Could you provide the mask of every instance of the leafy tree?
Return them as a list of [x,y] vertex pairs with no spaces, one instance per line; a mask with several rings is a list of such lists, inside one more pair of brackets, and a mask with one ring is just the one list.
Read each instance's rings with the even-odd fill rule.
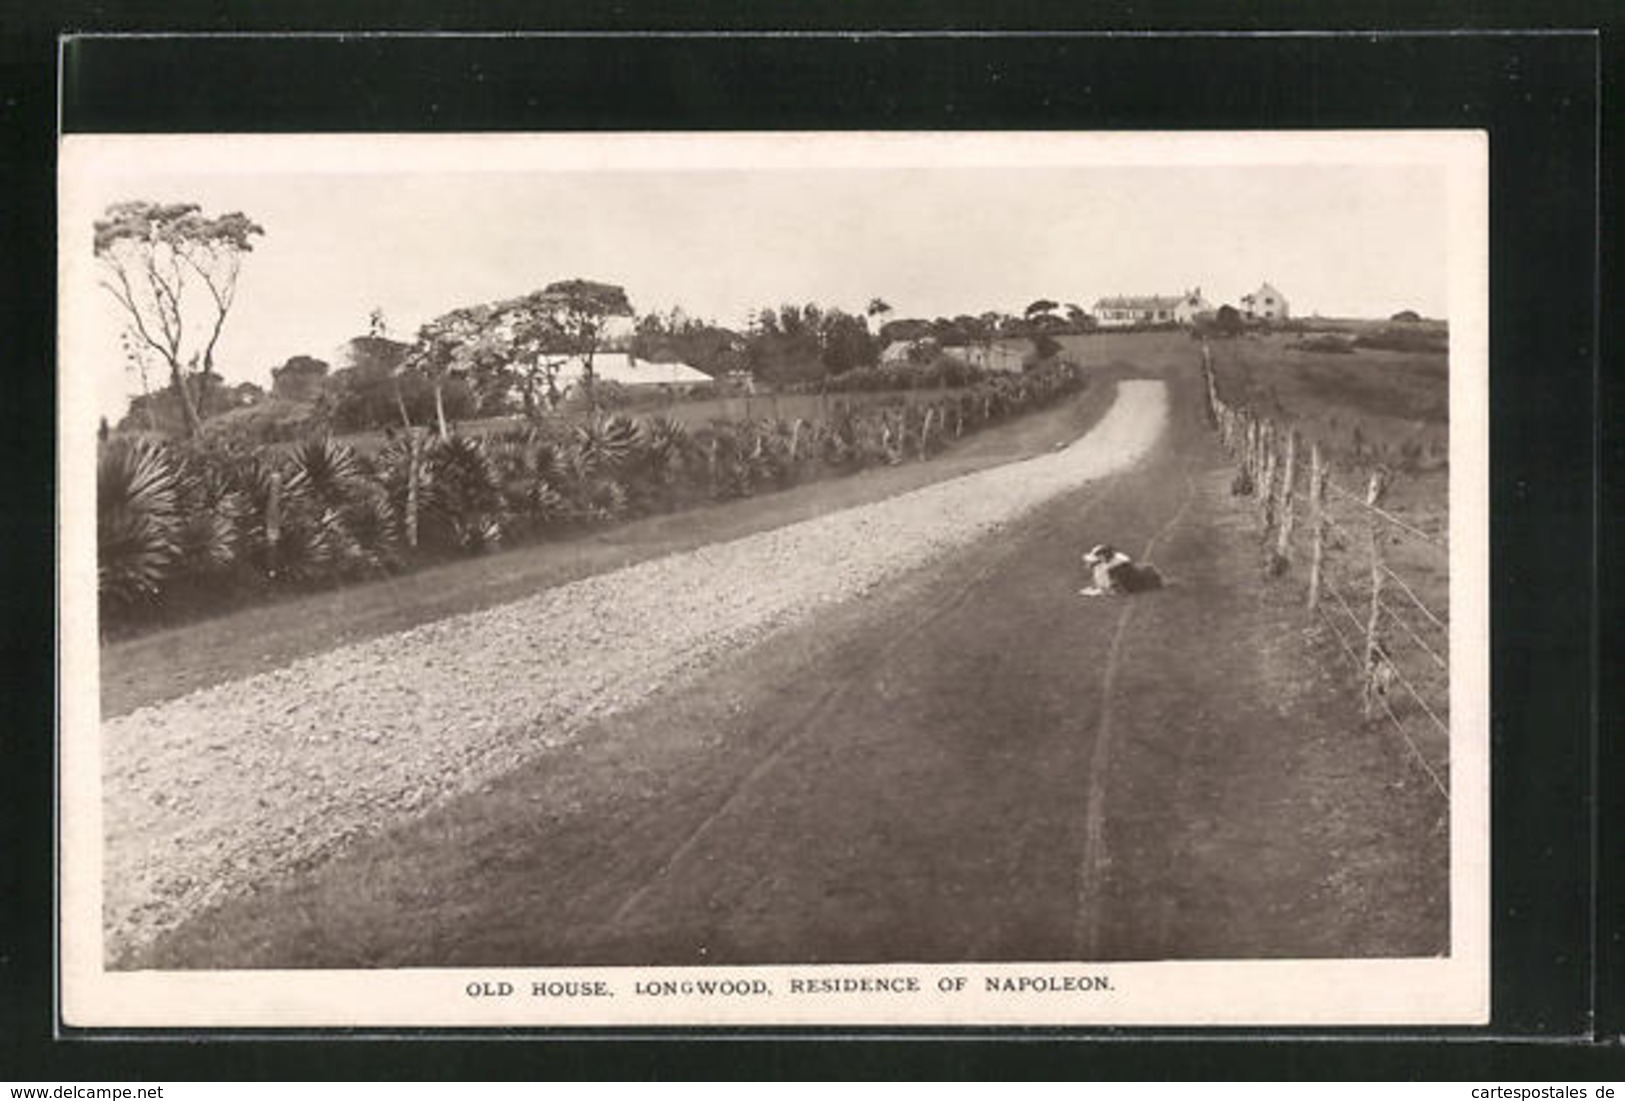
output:
[[225,385],[221,376],[211,373],[193,376],[188,383],[188,402],[183,404],[181,397],[172,387],[133,396],[125,414],[117,426],[121,430],[145,429],[169,435],[186,435],[192,414],[203,420],[238,407],[236,389]]
[[743,341],[737,334],[712,322],[690,317],[678,307],[673,307],[669,314],[651,313],[639,320],[631,346],[632,354],[641,359],[653,362],[680,361],[715,377],[744,368]]
[[[413,423],[405,393],[410,381],[400,370],[411,345],[388,338],[381,315],[374,311],[376,323],[370,323],[368,335],[353,338],[340,348],[337,367],[328,380],[327,395],[331,404],[334,423],[343,428],[354,429],[380,427],[397,418],[409,430]],[[430,396],[426,386],[423,394]]]
[[199,396],[192,388],[214,371],[214,351],[235,298],[242,259],[252,248],[252,237],[265,234],[263,228],[238,211],[209,218],[196,203],[158,203],[139,199],[112,205],[94,225],[94,254],[104,273],[100,283],[121,307],[131,340],[159,357],[169,372],[171,388],[183,415],[186,435],[196,435],[200,427]]
[[549,284],[540,294],[549,314],[548,325],[557,342],[552,350],[581,360],[583,369],[582,383],[590,405],[592,401],[594,384],[593,357],[603,344],[607,326],[611,318],[633,316],[634,312],[625,291],[621,286],[577,278]]
[[1041,316],[1051,314],[1060,307],[1058,302],[1042,298],[1029,303],[1024,312],[1024,316],[1027,320],[1031,321]]
[[405,355],[401,366],[402,372],[414,374],[428,381],[433,391],[435,414],[439,437],[445,440],[450,434],[446,417],[445,394],[448,383],[455,378],[466,380],[487,380],[505,371],[508,363],[508,350],[501,334],[493,323],[496,313],[490,305],[454,309],[420,327],[417,341]]
[[1234,335],[1242,331],[1244,324],[1243,319],[1239,311],[1232,306],[1226,304],[1220,306],[1215,316],[1214,325],[1216,331],[1222,335]]
[[326,362],[303,354],[291,357],[281,366],[272,369],[272,394],[277,397],[298,402],[315,402],[320,396],[331,366]]
[[822,316],[819,336],[820,360],[832,375],[839,375],[855,367],[872,365],[877,362],[879,350],[869,332],[865,319],[853,316],[833,308]]
[[921,319],[908,318],[889,321],[883,324],[879,331],[879,337],[883,345],[898,341],[916,341],[933,334],[931,322]]

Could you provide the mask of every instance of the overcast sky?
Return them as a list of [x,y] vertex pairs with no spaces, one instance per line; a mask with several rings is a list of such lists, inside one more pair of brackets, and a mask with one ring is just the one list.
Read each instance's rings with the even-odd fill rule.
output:
[[[327,359],[344,340],[365,332],[369,310],[381,307],[395,336],[407,339],[420,323],[447,309],[522,293],[558,279],[580,277],[622,284],[639,313],[681,305],[687,313],[737,328],[753,307],[809,301],[860,313],[872,296],[884,297],[901,317],[1019,310],[1039,296],[1089,307],[1104,294],[1172,294],[1198,285],[1215,305],[1235,301],[1267,279],[1287,296],[1295,315],[1386,316],[1402,308],[1444,317],[1447,291],[1446,172],[1438,165],[1361,165],[992,167],[428,173],[278,172],[146,172],[138,165],[84,181],[72,210],[97,212],[122,198],[199,202],[207,214],[241,210],[266,228],[243,268],[238,301],[216,354],[224,377],[268,384],[270,368],[299,353]],[[122,369],[116,307],[108,297],[86,315],[103,411],[116,419],[135,384]]]

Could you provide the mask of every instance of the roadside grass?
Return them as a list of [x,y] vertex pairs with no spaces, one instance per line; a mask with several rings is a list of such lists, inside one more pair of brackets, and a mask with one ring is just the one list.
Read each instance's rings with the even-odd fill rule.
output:
[[[1228,493],[1229,471],[1222,468],[1196,475],[1191,521],[1175,531],[1157,557],[1180,591],[1206,593],[1203,603],[1184,599],[1147,599],[1123,648],[1117,720],[1122,754],[1115,770],[1125,781],[1108,824],[1108,849],[1124,871],[1110,891],[1130,949],[1112,952],[1121,958],[1146,958],[1198,948],[1198,955],[1277,956],[1288,954],[1280,923],[1301,932],[1289,946],[1307,957],[1430,956],[1449,950],[1448,806],[1386,719],[1362,721],[1355,671],[1306,610],[1300,575],[1271,578],[1260,567],[1264,553],[1253,509]],[[1172,775],[1171,788],[1153,794],[1143,778]],[[1189,639],[1223,634],[1225,646],[1192,647]],[[1449,748],[1437,746],[1431,763],[1438,768]],[[1172,854],[1156,832],[1173,832]]]
[[649,517],[566,540],[518,547],[332,591],[303,595],[103,645],[100,652],[102,714],[111,716],[285,665],[306,655],[515,600],[541,590],[654,558],[779,527],[829,512],[872,502],[985,468],[1038,455],[1079,437],[1103,416],[1115,396],[1115,386],[1105,376],[1094,378],[1083,392],[1059,405],[983,429],[931,460],[879,468],[701,508]]
[[[1378,525],[1383,562],[1410,590],[1406,593],[1385,577],[1383,643],[1405,684],[1395,684],[1386,698],[1402,729],[1444,778],[1448,773],[1449,738],[1428,716],[1423,704],[1447,722],[1449,691],[1447,636],[1415,602],[1447,624],[1450,604],[1449,575],[1448,360],[1444,354],[1388,351],[1357,347],[1348,355],[1327,356],[1303,349],[1292,332],[1211,341],[1214,370],[1229,400],[1298,428],[1306,440],[1320,441],[1332,464],[1331,481],[1349,494],[1363,495],[1370,465],[1382,465],[1391,470],[1382,509],[1434,540],[1433,545],[1387,524]],[[1326,602],[1326,616],[1357,653],[1369,609],[1371,517],[1355,502],[1335,493],[1328,497],[1328,513],[1336,528],[1329,532],[1324,577],[1334,595]],[[1357,679],[1360,675],[1324,622],[1317,629],[1341,674]],[[1306,567],[1301,566],[1296,587],[1300,592]],[[1389,324],[1372,322],[1365,328],[1384,329]],[[1301,484],[1299,509],[1305,508]]]

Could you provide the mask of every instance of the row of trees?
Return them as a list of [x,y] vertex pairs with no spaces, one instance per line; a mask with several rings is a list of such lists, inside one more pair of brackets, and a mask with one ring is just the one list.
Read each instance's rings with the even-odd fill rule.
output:
[[[451,421],[472,412],[506,412],[511,396],[531,419],[559,405],[561,371],[578,363],[587,406],[596,406],[594,358],[606,345],[613,320],[634,317],[632,304],[621,286],[578,278],[555,282],[522,296],[453,309],[421,326],[409,343],[389,339],[381,314],[374,310],[367,335],[349,343],[352,363],[329,376],[327,363],[297,355],[273,372],[272,396],[306,405],[324,402],[322,421],[343,427],[372,428],[397,420],[404,426],[433,422],[441,439],[449,436]],[[196,437],[204,420],[259,399],[259,387],[227,387],[215,370],[215,350],[233,305],[243,261],[265,229],[240,212],[208,217],[197,204],[135,201],[115,204],[95,224],[94,246],[105,288],[122,309],[126,354],[143,390],[132,403],[126,426]],[[742,334],[672,309],[639,318],[627,349],[642,359],[683,361],[716,378],[740,372],[774,388],[804,384],[875,366],[889,342],[924,340],[949,348],[1014,336],[1042,337],[1089,320],[1079,308],[1040,298],[1018,316],[994,312],[931,320],[891,319],[891,305],[875,297],[861,315],[812,303],[755,310]],[[161,391],[152,386],[155,373],[168,380]]]
[[395,571],[428,559],[541,537],[573,527],[749,494],[868,466],[928,458],[960,436],[1003,417],[1048,403],[1082,386],[1082,374],[1060,363],[1022,376],[998,377],[932,402],[856,408],[840,404],[825,421],[722,421],[694,430],[666,417],[603,416],[570,424],[554,420],[488,436],[402,434],[370,457],[328,437],[308,440],[289,450],[123,436],[101,449],[98,477],[98,547],[103,621],[114,629],[282,589],[324,586]]

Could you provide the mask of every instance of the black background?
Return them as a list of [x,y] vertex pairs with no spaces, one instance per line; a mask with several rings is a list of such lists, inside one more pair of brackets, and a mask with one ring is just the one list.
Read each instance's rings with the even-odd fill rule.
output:
[[[919,34],[857,34],[836,6],[754,24],[803,33],[747,34],[742,7],[676,29],[669,14],[553,13],[547,37],[77,37],[58,47],[57,34],[74,30],[331,31],[364,27],[501,29],[493,8],[451,20],[428,4],[346,7],[344,21],[297,6],[260,14],[258,26],[172,5],[15,18],[4,39],[5,311],[8,390],[0,401],[0,454],[9,473],[0,520],[8,579],[0,595],[0,715],[7,753],[0,771],[0,1081],[229,1078],[874,1077],[1262,1077],[1615,1078],[1621,1076],[1620,897],[1594,863],[1617,852],[1618,833],[1599,834],[1597,815],[1618,815],[1617,749],[1595,735],[1596,707],[1616,715],[1618,587],[1593,558],[1597,537],[1618,545],[1617,481],[1603,487],[1598,472],[1625,469],[1617,431],[1599,436],[1618,399],[1618,367],[1599,372],[1599,342],[1616,322],[1599,305],[1598,237],[1618,223],[1598,193],[1599,100],[1617,81],[1618,44],[1595,9],[1542,7],[1545,21],[1580,33],[1488,33],[1491,27],[1530,26],[1527,10],[1450,4],[1421,18],[1396,8],[1385,31],[1376,8],[1322,23],[1382,33],[1107,35],[1047,6],[865,8],[866,24]],[[1040,1030],[903,1034],[835,1043],[824,1033],[597,1036],[551,1034],[543,1043],[502,1043],[456,1034],[344,1044],[324,1038],[244,1037],[189,1044],[165,1037],[56,1037],[53,983],[53,507],[54,145],[59,106],[62,132],[561,130],[1484,128],[1491,137],[1491,326],[1493,649],[1493,1023],[1488,1029],[1269,1035]],[[1115,29],[1284,28],[1256,4],[1174,20],[1128,10]]]

